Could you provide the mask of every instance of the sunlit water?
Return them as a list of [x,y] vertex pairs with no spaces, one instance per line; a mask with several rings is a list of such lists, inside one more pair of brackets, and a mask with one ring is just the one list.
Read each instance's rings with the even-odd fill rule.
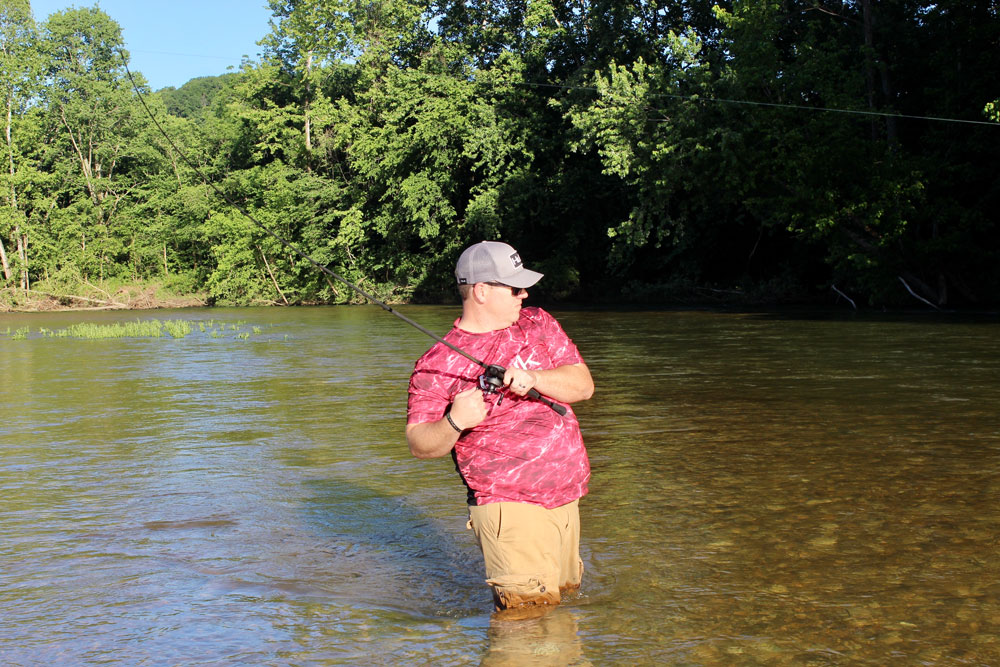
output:
[[[493,619],[478,552],[465,526],[464,492],[449,460],[419,461],[409,457],[403,436],[406,382],[414,360],[433,341],[376,307],[159,311],[137,317],[187,319],[209,325],[183,338],[84,340],[41,335],[79,321],[106,323],[137,318],[121,312],[0,316],[0,664],[194,664],[687,665],[1000,664],[1000,325],[996,318],[966,319],[699,312],[555,312],[590,363],[599,391],[578,410],[594,468],[591,492],[581,503],[586,580],[579,596],[539,620]],[[400,310],[434,331],[447,332],[455,309],[411,306]]]

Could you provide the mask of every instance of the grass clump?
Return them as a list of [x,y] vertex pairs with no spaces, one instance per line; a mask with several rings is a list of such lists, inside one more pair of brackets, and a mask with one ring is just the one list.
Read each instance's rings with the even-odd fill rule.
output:
[[141,338],[158,338],[163,336],[163,324],[156,320],[138,321],[107,324],[81,323],[72,325],[66,329],[55,332],[58,337],[69,337],[85,339]]
[[186,320],[169,320],[163,323],[164,329],[174,338],[182,338],[192,332],[192,326],[190,322]]
[[[103,324],[91,323],[76,323],[64,329],[53,330],[43,327],[39,328],[39,333],[42,337],[88,339],[159,338],[167,336],[176,339],[186,337],[196,329],[212,338],[221,338],[229,331],[235,333],[235,337],[240,340],[248,340],[252,334],[243,328],[248,324],[244,321],[232,323],[209,321],[192,321],[181,319],[161,321],[154,319]],[[26,326],[13,331],[8,326],[5,331],[0,331],[0,335],[7,335],[16,340],[29,338],[30,328]],[[252,326],[254,336],[262,333],[262,327]]]

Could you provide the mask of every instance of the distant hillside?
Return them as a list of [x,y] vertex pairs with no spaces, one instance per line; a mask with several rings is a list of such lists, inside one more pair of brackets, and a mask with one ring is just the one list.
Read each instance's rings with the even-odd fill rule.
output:
[[178,89],[171,86],[157,91],[163,99],[169,113],[180,117],[191,118],[200,115],[202,110],[210,107],[217,94],[227,85],[231,84],[231,79],[237,75],[233,72],[221,75],[200,77],[192,79]]

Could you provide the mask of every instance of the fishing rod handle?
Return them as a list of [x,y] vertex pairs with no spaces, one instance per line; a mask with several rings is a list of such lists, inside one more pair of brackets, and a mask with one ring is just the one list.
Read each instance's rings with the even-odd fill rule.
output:
[[536,390],[532,388],[528,390],[526,395],[547,405],[554,411],[561,416],[565,416],[567,412],[567,408],[563,405],[554,402],[544,397]]

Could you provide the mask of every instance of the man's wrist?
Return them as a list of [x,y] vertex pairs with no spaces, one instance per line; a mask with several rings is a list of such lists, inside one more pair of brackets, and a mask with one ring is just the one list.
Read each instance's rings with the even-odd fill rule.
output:
[[449,424],[460,434],[465,430],[457,425],[451,416],[449,411],[449,413],[444,414]]

